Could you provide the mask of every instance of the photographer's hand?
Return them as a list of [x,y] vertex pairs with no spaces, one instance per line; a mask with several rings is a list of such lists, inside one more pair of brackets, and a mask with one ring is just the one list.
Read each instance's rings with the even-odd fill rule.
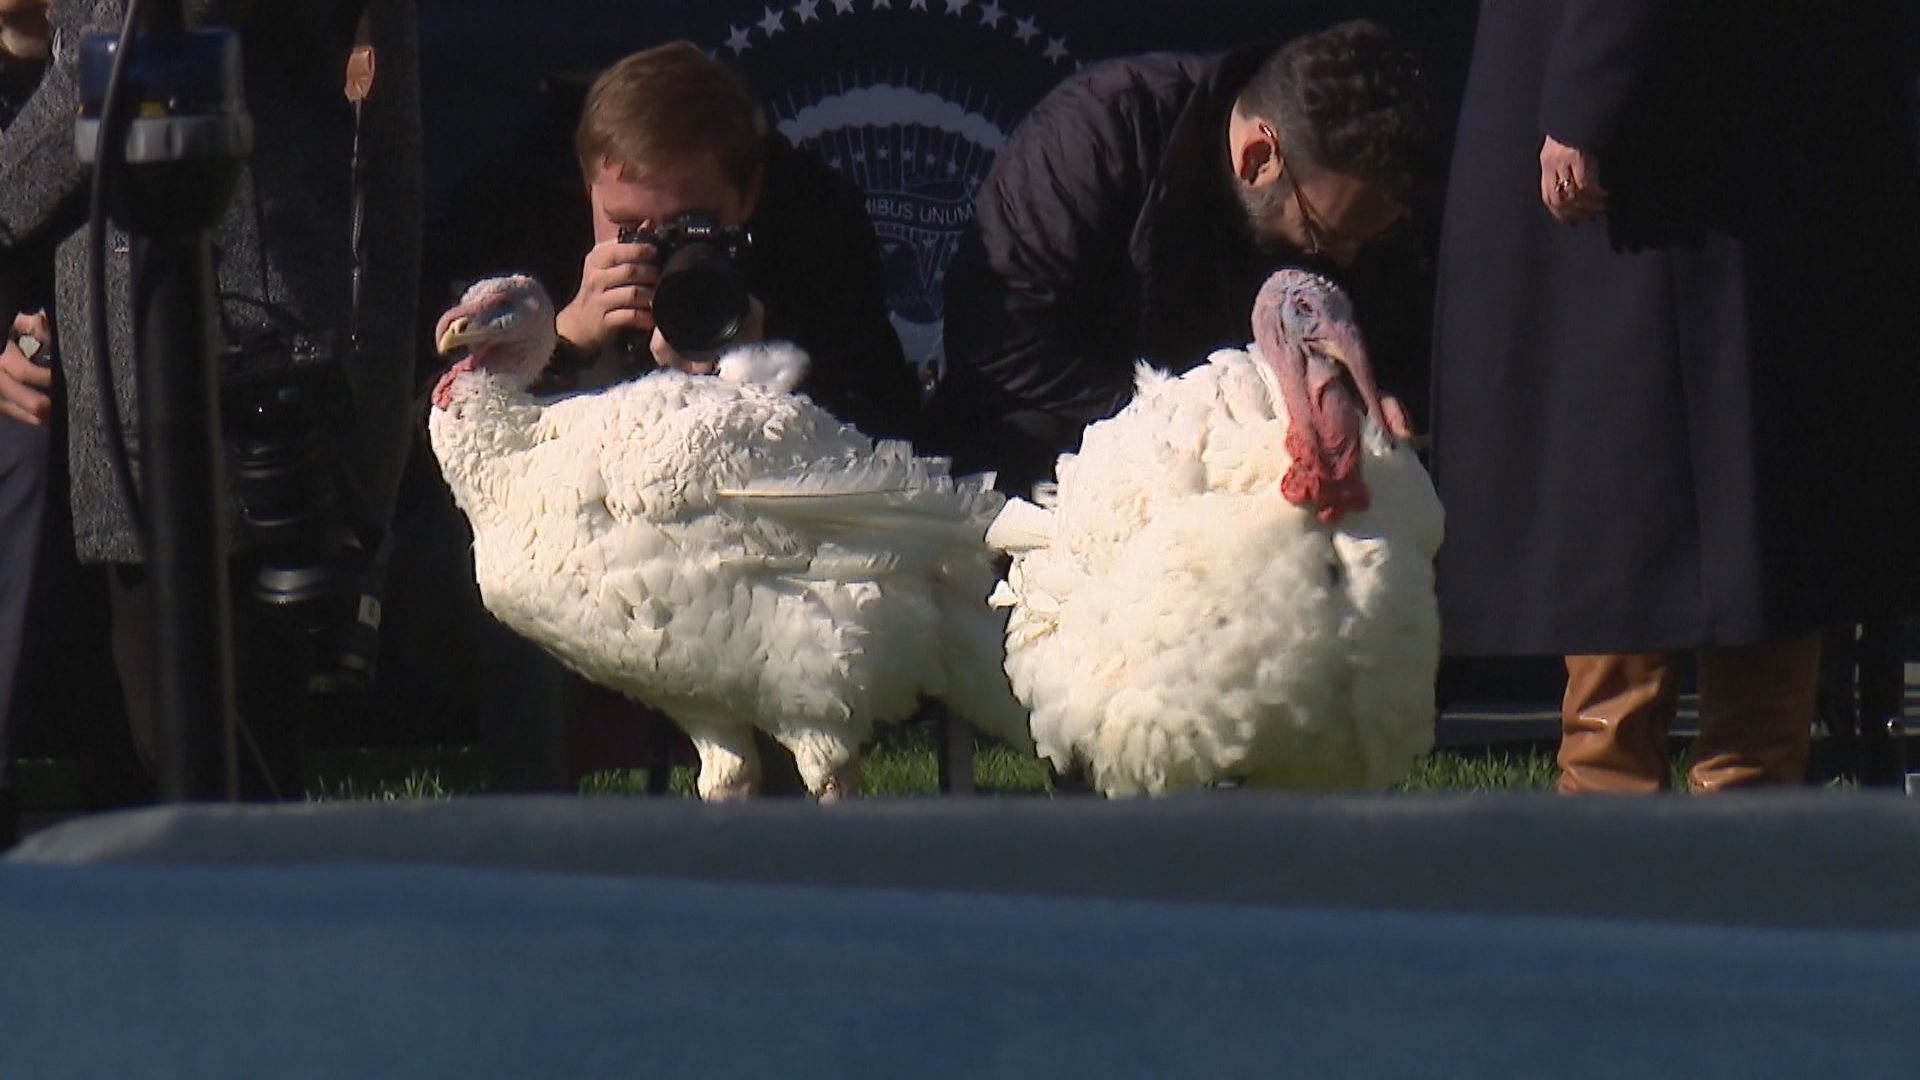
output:
[[[43,311],[20,313],[15,319],[0,356],[0,414],[31,426],[45,426],[51,414],[53,373],[50,366],[52,336],[50,323]],[[21,341],[24,335],[39,344],[31,359]]]
[[591,355],[606,346],[621,331],[631,329],[645,333],[653,331],[652,300],[659,270],[652,263],[655,253],[651,245],[610,240],[595,245],[584,259],[581,284],[575,297],[556,315],[556,327],[560,336]]
[[[717,368],[717,357],[695,361],[687,359],[674,350],[656,328],[651,335],[650,349],[656,363],[663,368],[670,368],[695,374],[712,374]],[[757,297],[749,296],[747,320],[740,333],[735,336],[730,345],[752,344],[763,340],[765,329],[765,308]]]

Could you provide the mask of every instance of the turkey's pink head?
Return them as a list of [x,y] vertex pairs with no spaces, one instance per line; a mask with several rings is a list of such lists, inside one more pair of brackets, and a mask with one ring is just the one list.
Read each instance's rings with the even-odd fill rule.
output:
[[1370,498],[1361,474],[1363,414],[1384,424],[1379,397],[1349,297],[1335,284],[1316,274],[1288,267],[1272,275],[1256,297],[1252,314],[1253,339],[1262,357],[1277,375],[1289,419],[1286,448],[1293,461],[1281,482],[1281,495],[1296,505],[1312,507],[1321,523],[1335,524],[1347,513],[1366,509]]
[[544,287],[530,276],[518,275],[483,279],[470,286],[458,302],[438,319],[435,334],[437,349],[443,356],[464,349],[466,353],[441,376],[432,393],[433,405],[443,409],[450,405],[453,382],[468,371],[482,371],[510,379],[524,387],[548,364],[557,341],[554,306]]

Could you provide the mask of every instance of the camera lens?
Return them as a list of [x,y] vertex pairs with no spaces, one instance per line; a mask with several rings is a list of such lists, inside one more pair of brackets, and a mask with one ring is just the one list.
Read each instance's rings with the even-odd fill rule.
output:
[[327,481],[326,464],[315,432],[295,428],[273,433],[235,432],[229,441],[232,482],[243,509],[243,518],[258,543],[272,548],[297,544],[314,533],[316,524],[331,520],[331,486]]
[[229,479],[247,541],[252,573],[248,593],[268,614],[264,627],[275,639],[272,647],[304,652],[315,682],[331,688],[363,686],[371,679],[378,642],[380,559],[364,548],[362,536],[350,523],[349,492],[342,489],[328,423],[352,397],[328,337],[297,335],[290,343],[278,337],[231,350],[222,359],[220,407]]
[[653,303],[654,320],[666,342],[688,359],[705,359],[735,339],[745,328],[751,299],[745,274],[722,248],[706,243],[691,243],[675,251],[661,272]]
[[350,537],[342,521],[327,448],[308,388],[295,381],[267,380],[224,395],[229,477],[258,565],[250,590],[255,600],[266,605],[297,627],[337,622],[336,608],[356,578],[346,547]]
[[256,545],[262,564],[253,586],[255,598],[278,609],[305,611],[327,595],[342,588],[353,576],[342,564],[343,531],[338,523],[338,508],[323,446],[315,429],[290,423],[284,429],[268,434],[238,432],[229,440],[232,479],[245,524]]

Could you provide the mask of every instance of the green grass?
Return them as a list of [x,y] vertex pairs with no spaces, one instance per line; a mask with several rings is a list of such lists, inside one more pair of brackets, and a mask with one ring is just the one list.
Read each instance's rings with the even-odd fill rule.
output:
[[[922,726],[897,731],[870,749],[862,759],[862,788],[867,795],[888,796],[934,795],[938,790],[938,772],[930,730]],[[1045,765],[1036,759],[1025,757],[1004,746],[983,741],[976,744],[974,762],[976,792],[984,794],[1044,794],[1051,791]],[[583,795],[645,796],[647,789],[647,769],[625,769],[601,771],[585,777],[580,788]],[[686,767],[674,768],[670,783],[670,794],[689,797],[694,795],[694,770]]]
[[[331,755],[323,760],[309,797],[319,799],[383,799],[452,797],[484,790],[484,778],[473,750],[360,751]],[[1556,773],[1550,753],[1457,754],[1441,752],[1423,759],[1399,790],[1414,792],[1459,791],[1551,790]],[[862,789],[869,796],[932,796],[938,793],[938,772],[930,732],[924,727],[898,732],[869,749],[862,762]],[[1045,763],[995,743],[980,741],[974,749],[975,792],[985,795],[1048,795],[1054,792]],[[636,768],[601,771],[585,777],[579,791],[588,796],[647,797],[648,770]],[[695,771],[684,766],[674,768],[668,794],[677,797],[693,797]],[[432,765],[436,754],[447,758],[446,768],[437,770]]]
[[[599,771],[583,778],[580,788],[581,795],[598,796],[647,796],[648,769],[633,768]],[[670,778],[669,795],[679,797],[694,797],[696,770],[686,767],[675,767]]]
[[[489,783],[481,753],[475,747],[429,747],[408,749],[331,750],[315,755],[307,799],[383,801],[450,798],[486,792]],[[1551,751],[1534,747],[1508,751],[1437,752],[1421,760],[1397,791],[1422,793],[1449,792],[1550,791],[1557,776]],[[930,727],[917,726],[895,731],[867,751],[862,764],[863,790],[870,796],[932,796],[938,793],[938,776]],[[984,795],[1051,795],[1054,791],[1046,765],[999,744],[981,740],[974,749],[975,791]],[[23,805],[55,807],[72,805],[75,778],[66,762],[22,761],[18,776]],[[646,769],[620,769],[593,773],[581,782],[580,793],[587,796],[647,797]],[[694,769],[676,766],[669,782],[669,796],[691,798],[694,794]],[[1675,789],[1684,790],[1686,781],[1679,757],[1674,758]],[[1837,780],[1829,787],[1854,787],[1851,781]]]
[[[344,800],[386,801],[451,798],[487,792],[487,772],[477,747],[333,750],[315,754],[306,798],[313,801]],[[1399,790],[1415,792],[1530,790],[1550,789],[1555,775],[1551,755],[1539,753],[1461,755],[1442,752],[1423,759]],[[862,762],[862,788],[868,796],[931,796],[938,793],[938,772],[930,734],[923,728],[899,732],[869,749]],[[1053,790],[1046,765],[997,743],[977,742],[974,761],[975,792],[984,795],[1051,795]],[[75,777],[65,761],[29,760],[20,762],[18,776],[23,806],[62,807],[74,804]],[[584,777],[579,790],[585,796],[647,797],[647,769],[634,768],[600,771]],[[674,767],[669,786],[669,796],[693,798],[695,769]]]
[[1472,792],[1552,790],[1558,773],[1551,754],[1539,752],[1495,752],[1483,754],[1434,753],[1420,760],[1409,777],[1396,790],[1411,792]]
[[405,799],[444,798],[484,792],[487,785],[486,768],[476,747],[428,747],[401,749],[362,749],[329,751],[316,756],[306,798],[313,800],[366,800],[389,801]]
[[[485,791],[485,775],[475,750],[457,749],[350,751],[322,756],[309,799],[365,799],[442,798]],[[1409,792],[1544,790],[1552,788],[1555,772],[1551,754],[1536,752],[1456,754],[1440,752],[1423,759],[1400,789]],[[932,796],[938,793],[938,772],[930,729],[918,726],[895,732],[869,749],[862,761],[862,789],[869,796]],[[1053,789],[1045,763],[984,739],[975,744],[974,791],[984,795],[1050,795]],[[587,796],[647,797],[648,770],[637,768],[600,771],[583,778],[580,791]],[[693,798],[695,770],[684,766],[674,768],[669,787],[670,796]]]

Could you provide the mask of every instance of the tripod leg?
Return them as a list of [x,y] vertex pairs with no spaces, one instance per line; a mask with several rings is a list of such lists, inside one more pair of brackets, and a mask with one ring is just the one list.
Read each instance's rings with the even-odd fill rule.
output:
[[1904,627],[1899,620],[1882,620],[1863,625],[1859,642],[1859,715],[1861,722],[1860,781],[1865,786],[1897,786],[1903,783],[1905,771],[1900,761],[1894,731],[1888,726],[1901,720],[1905,691]]

